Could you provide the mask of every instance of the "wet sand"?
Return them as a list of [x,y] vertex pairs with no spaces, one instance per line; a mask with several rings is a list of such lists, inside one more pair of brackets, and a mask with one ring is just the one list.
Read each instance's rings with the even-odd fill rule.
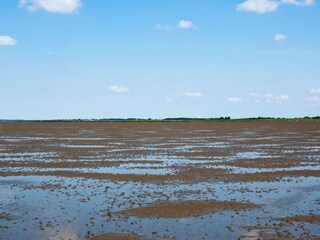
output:
[[226,201],[222,202],[214,201],[177,201],[175,202],[164,201],[160,202],[156,202],[152,203],[148,206],[124,210],[117,213],[127,216],[136,216],[142,218],[178,218],[197,217],[220,211],[232,210],[237,211],[254,208],[258,208],[260,206],[250,203],[244,203],[233,201]]
[[1,213],[0,214],[0,219],[2,219],[6,221],[10,221],[13,219],[10,217],[10,213],[3,212]]
[[320,222],[320,216],[312,215],[303,216],[299,215],[296,215],[296,216],[281,218],[278,220],[289,222],[301,222],[316,223]]
[[320,227],[317,215],[311,214],[319,212],[320,168],[320,122],[270,121],[251,121],[247,122],[90,122],[58,123],[0,123],[0,239],[184,239],[256,239],[320,237]]
[[98,236],[94,236],[93,235],[92,240],[149,240],[147,239],[151,240],[151,238],[148,238],[144,236],[140,236],[135,234],[130,234],[112,233],[105,233]]

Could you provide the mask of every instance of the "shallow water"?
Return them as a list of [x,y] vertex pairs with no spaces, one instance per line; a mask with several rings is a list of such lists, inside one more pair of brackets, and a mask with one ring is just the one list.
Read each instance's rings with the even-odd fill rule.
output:
[[[290,222],[277,219],[297,215],[307,216],[311,214],[319,215],[320,209],[320,154],[320,140],[319,123],[251,123],[156,123],[145,125],[141,123],[100,123],[4,124],[0,130],[0,239],[90,239],[93,234],[97,235],[107,232],[133,232],[159,239],[225,239],[252,238],[273,239],[272,234],[285,234],[289,232],[295,238],[320,237],[320,222]],[[127,217],[117,211],[146,206],[156,201],[184,201],[187,200],[205,201],[209,200],[224,201],[250,202],[261,206],[261,208],[240,211],[236,209],[221,211],[197,217],[175,218],[156,218]],[[243,175],[268,173],[264,179],[246,181]],[[126,181],[111,180],[113,175],[120,176],[129,176]],[[221,170],[222,173],[194,171],[194,169],[205,170],[209,169]],[[153,181],[152,176],[162,176],[161,180]],[[243,174],[240,182],[233,177]],[[75,173],[89,173],[94,175],[73,175]],[[94,174],[107,174],[96,179]],[[281,172],[278,178],[274,178],[273,174]],[[57,172],[63,172],[63,176],[58,177]],[[288,172],[295,172],[294,177]],[[138,181],[132,176],[139,176]]]
[[[2,211],[9,212],[14,220],[8,221],[0,220],[0,225],[8,226],[8,229],[0,229],[0,235],[2,239],[35,239],[43,239],[47,238],[54,239],[72,237],[71,239],[84,239],[89,231],[97,234],[105,232],[119,232],[125,230],[137,232],[141,234],[171,237],[176,236],[181,239],[235,239],[247,232],[244,227],[248,226],[265,225],[270,226],[269,221],[276,223],[275,218],[297,214],[306,215],[311,210],[320,209],[314,201],[319,196],[320,182],[319,178],[300,178],[293,181],[284,180],[279,182],[265,183],[209,183],[187,184],[176,183],[159,185],[155,184],[120,182],[113,182],[106,180],[93,180],[81,178],[33,177],[7,177],[0,180],[1,187],[0,191]],[[237,201],[245,202],[249,201],[264,206],[262,209],[250,210],[237,212],[231,211],[220,212],[203,216],[178,219],[143,219],[135,217],[123,217],[115,213],[120,210],[147,204],[156,200],[167,200],[217,200],[221,201],[237,199]],[[314,234],[320,234],[320,224],[304,224],[304,227]],[[112,212],[112,217],[105,216],[108,211]],[[138,205],[131,205],[130,200],[134,201]],[[293,226],[285,226],[289,229]]]

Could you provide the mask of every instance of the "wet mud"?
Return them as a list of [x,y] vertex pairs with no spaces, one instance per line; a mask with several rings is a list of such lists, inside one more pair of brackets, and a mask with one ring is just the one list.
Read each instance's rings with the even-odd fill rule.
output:
[[251,121],[247,122],[109,122],[39,123],[0,123],[0,239],[221,239],[320,239],[319,211],[320,171],[320,122],[272,121],[268,122]]
[[94,236],[93,235],[92,240],[149,240],[152,238],[148,238],[144,236],[140,236],[135,234],[130,234],[112,233],[105,233],[98,236]]
[[260,206],[250,203],[244,203],[233,201],[226,202],[210,201],[185,201],[175,202],[164,201],[160,202],[155,202],[146,207],[134,208],[117,212],[126,216],[135,216],[143,218],[155,218],[153,217],[161,218],[178,218],[197,217],[220,211],[231,210],[237,211],[254,208],[258,208]]

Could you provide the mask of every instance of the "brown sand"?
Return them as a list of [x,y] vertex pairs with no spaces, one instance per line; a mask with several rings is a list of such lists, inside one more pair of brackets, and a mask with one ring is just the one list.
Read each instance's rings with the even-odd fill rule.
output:
[[92,237],[92,240],[145,240],[149,239],[147,237],[133,234],[115,233],[109,232],[111,233],[106,233],[96,236]]
[[[149,182],[183,181],[191,181],[195,182],[204,181],[213,181],[236,182],[254,182],[277,181],[281,180],[284,177],[320,177],[320,171],[316,170],[306,170],[282,171],[268,172],[240,174],[230,173],[223,169],[202,169],[190,168],[189,170],[173,175],[159,175],[123,174],[94,173],[86,173],[74,171],[54,171],[42,172],[38,171],[30,173],[28,172],[0,172],[0,176],[27,176],[31,175],[40,176],[49,176],[72,177],[78,177],[96,179],[107,179],[117,181]],[[194,172],[194,176],[190,174]]]
[[282,218],[277,219],[283,221],[288,222],[302,222],[315,223],[319,223],[320,221],[320,215],[296,215],[294,216],[293,216]]
[[10,213],[2,212],[4,213],[0,213],[0,220],[10,221],[14,219],[13,218]]
[[244,203],[233,201],[226,201],[222,202],[216,201],[193,201],[181,201],[171,202],[167,201],[153,202],[149,206],[130,209],[117,212],[123,215],[128,216],[134,216],[144,218],[155,218],[153,217],[162,218],[177,218],[196,217],[216,212],[231,210],[237,211],[242,210],[255,208],[259,208],[259,206],[251,203]]
[[[106,179],[118,181],[123,181],[146,182],[152,182],[175,181],[179,180],[186,181],[206,180],[211,179],[219,179],[218,177],[226,176],[226,170],[222,169],[199,169],[191,167],[177,174],[173,175],[154,175],[150,174],[146,175],[138,174],[119,174],[97,173],[86,173],[75,171],[47,171],[42,172],[40,171],[32,172],[32,175],[47,176],[75,177],[79,177],[95,179]],[[27,172],[0,172],[0,176],[27,176],[31,174]]]
[[320,177],[320,171],[316,170],[282,170],[284,171],[266,172],[257,173],[241,174],[232,174],[228,176],[230,177],[226,179],[226,181],[243,182],[256,182],[273,181],[277,181],[284,177]]
[[[245,168],[250,168],[254,166],[256,168],[267,168],[265,169],[272,168],[285,168],[303,166],[302,161],[298,159],[292,158],[255,158],[251,159],[241,159],[231,162],[226,162],[222,164],[238,167]],[[313,164],[311,163],[313,162],[309,161],[310,165]],[[316,161],[314,165],[317,165]]]

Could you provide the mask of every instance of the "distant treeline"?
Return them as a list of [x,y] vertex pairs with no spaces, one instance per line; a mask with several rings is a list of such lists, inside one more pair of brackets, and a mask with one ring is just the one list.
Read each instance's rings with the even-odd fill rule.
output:
[[114,118],[92,119],[63,119],[41,120],[30,120],[16,119],[10,120],[0,119],[0,122],[195,122],[226,121],[301,121],[316,120],[320,120],[320,116],[310,117],[306,116],[302,118],[285,118],[263,117],[241,118],[230,119],[232,118],[229,115],[228,117],[210,118],[198,118],[182,117],[172,118],[156,119],[146,118],[148,119],[142,118]]

